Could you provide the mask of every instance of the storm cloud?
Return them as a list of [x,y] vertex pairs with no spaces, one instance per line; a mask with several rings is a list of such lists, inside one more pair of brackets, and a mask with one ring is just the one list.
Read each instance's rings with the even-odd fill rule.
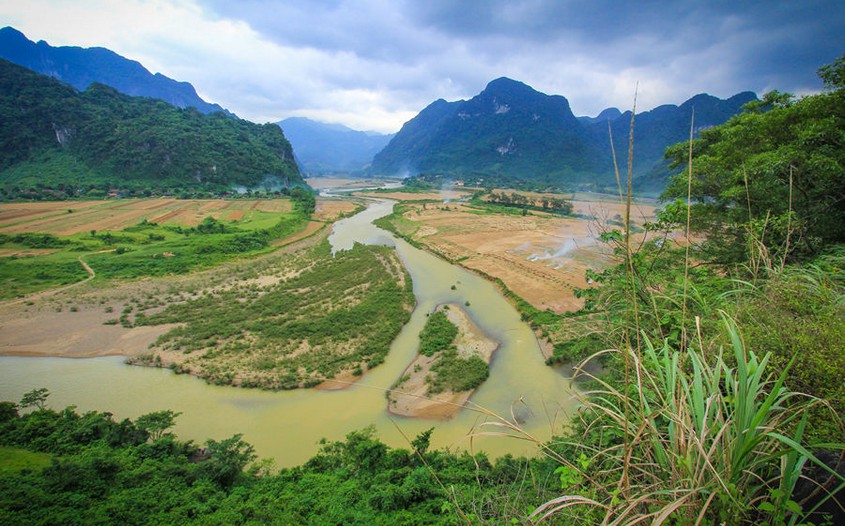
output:
[[566,96],[577,115],[595,115],[607,107],[629,108],[638,88],[638,108],[644,111],[664,102],[678,104],[701,91],[724,98],[747,89],[761,94],[772,89],[802,94],[822,89],[815,70],[845,53],[845,5],[840,1],[676,1],[466,0],[462,1],[318,0],[306,2],[279,0],[146,0],[0,1],[0,23],[18,28],[34,40],[44,39],[53,45],[103,46],[142,63],[151,70],[192,83],[206,100],[219,103],[245,118],[263,123],[298,115],[360,129],[392,132],[436,98],[455,100],[474,96],[492,79],[507,75],[546,93]]

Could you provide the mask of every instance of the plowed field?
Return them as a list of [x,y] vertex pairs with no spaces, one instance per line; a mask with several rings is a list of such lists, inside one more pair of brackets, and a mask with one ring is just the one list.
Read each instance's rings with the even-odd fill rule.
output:
[[291,203],[288,199],[232,200],[182,200],[163,198],[150,199],[128,199],[100,201],[28,202],[0,203],[0,233],[36,232],[69,235],[92,230],[120,230],[145,220],[161,224],[169,223],[185,226],[195,226],[208,216],[221,220],[247,220],[254,211],[269,212],[286,212],[291,210]]
[[[610,196],[583,194],[566,196],[574,205],[573,216],[566,217],[534,211],[527,215],[482,212],[463,202],[450,202],[452,195],[433,196],[441,202],[423,204],[409,202],[421,199],[421,194],[395,192],[387,196],[380,194],[376,196],[406,201],[407,210],[404,214],[406,233],[426,247],[466,267],[500,279],[519,296],[540,309],[550,309],[559,313],[577,310],[583,302],[574,296],[574,289],[588,286],[585,276],[586,269],[600,269],[610,261],[608,246],[598,240],[598,234],[604,229],[621,228],[626,207]],[[656,202],[644,199],[632,207],[632,219],[637,226],[655,215]],[[536,198],[543,195],[519,192]]]

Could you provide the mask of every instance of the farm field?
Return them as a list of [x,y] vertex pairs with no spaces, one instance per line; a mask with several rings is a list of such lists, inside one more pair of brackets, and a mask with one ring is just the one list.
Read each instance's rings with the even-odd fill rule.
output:
[[196,226],[206,217],[212,217],[219,221],[266,222],[267,214],[287,213],[292,210],[291,202],[286,199],[181,200],[164,198],[151,199],[124,199],[104,201],[69,201],[0,203],[0,233],[38,232],[66,236],[96,230],[121,230],[145,220],[159,224],[170,224],[191,227]]
[[162,198],[158,199],[121,199],[98,201],[16,202],[0,204],[0,298],[11,298],[80,282],[96,272],[99,281],[112,278],[136,278],[186,273],[240,257],[253,256],[313,235],[328,223],[355,210],[355,203],[321,199],[313,214],[301,211],[292,199],[233,199],[181,200]]
[[[520,213],[496,212],[480,209],[467,201],[469,191],[430,192],[426,194],[398,192],[370,194],[374,197],[385,197],[401,201],[391,222],[398,232],[425,247],[465,267],[502,280],[509,289],[538,309],[561,313],[575,311],[584,304],[574,294],[574,289],[588,286],[585,275],[586,270],[601,268],[609,263],[609,248],[597,239],[601,231],[620,226],[625,207],[611,196],[595,194],[576,194],[568,197],[573,205],[573,216],[566,216],[534,211],[524,216]],[[634,225],[640,225],[654,216],[656,204],[653,200],[641,200],[633,208]],[[539,199],[543,194],[519,192]]]
[[[231,383],[276,389],[310,385],[341,374],[355,381],[365,369],[379,363],[413,304],[409,281],[395,253],[384,247],[359,247],[338,257],[329,257],[326,225],[361,208],[354,200],[320,199],[308,217],[290,199],[190,200],[155,199],[69,202],[11,203],[0,205],[0,273],[7,301],[0,305],[0,354],[82,357],[117,354],[135,357],[134,362],[173,368],[200,376],[214,383]],[[280,319],[260,321],[261,316],[278,316],[282,312],[298,327],[302,318],[327,319],[320,339],[295,339],[296,329],[279,330]],[[219,336],[223,325],[229,331],[240,331],[237,339]],[[313,309],[319,309],[323,316],[314,317]]]

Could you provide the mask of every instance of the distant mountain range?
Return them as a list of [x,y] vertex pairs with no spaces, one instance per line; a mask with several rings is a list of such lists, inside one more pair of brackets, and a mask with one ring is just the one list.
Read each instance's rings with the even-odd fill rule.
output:
[[191,84],[187,82],[179,82],[159,73],[152,74],[138,62],[125,58],[110,50],[98,47],[88,48],[65,46],[53,47],[43,40],[36,43],[30,40],[21,32],[11,27],[0,28],[0,57],[34,71],[60,80],[82,91],[95,82],[110,86],[127,95],[149,97],[163,100],[179,108],[192,107],[203,113],[223,112],[231,115],[228,111],[216,104],[209,103],[200,98]]
[[[295,158],[304,173],[315,174],[345,173],[390,176],[428,174],[496,183],[527,182],[534,186],[604,190],[616,188],[608,136],[610,125],[620,169],[625,170],[631,113],[609,108],[595,117],[576,117],[564,96],[543,94],[520,82],[501,77],[489,83],[483,91],[471,99],[449,102],[441,99],[430,104],[393,136],[362,132],[339,125],[321,123],[302,118],[290,118],[278,123],[293,145]],[[125,58],[105,48],[53,47],[43,41],[33,42],[13,27],[0,28],[0,57],[66,83],[83,92],[93,83],[105,84],[125,94],[161,99],[179,108],[193,107],[203,113],[229,112],[200,98],[191,84],[148,72],[140,63]],[[680,105],[665,105],[636,115],[634,173],[636,187],[642,191],[661,191],[670,172],[662,154],[668,146],[687,139],[693,107],[697,130],[719,124],[741,111],[741,106],[757,97],[748,91],[724,100],[701,93]]]
[[[575,117],[565,97],[544,95],[523,83],[506,78],[499,78],[489,83],[481,93],[467,101],[447,102],[441,99],[434,102],[405,124],[387,146],[373,158],[371,173],[378,175],[402,175],[439,174],[476,181],[525,181],[564,188],[608,189],[616,186],[608,136],[608,122],[612,130],[618,161],[623,172],[626,164],[631,113],[612,108],[604,111],[597,117]],[[697,95],[679,106],[665,105],[637,115],[635,121],[634,177],[639,190],[656,192],[664,186],[669,172],[662,155],[666,147],[688,139],[691,114],[695,107],[695,127],[700,129],[720,124],[739,112],[744,104],[757,98],[753,92],[743,92],[725,100],[703,94]]]
[[68,84],[0,59],[0,197],[70,197],[84,195],[101,195],[108,189],[120,189],[136,195],[148,193],[222,193],[238,186],[263,189],[303,185],[290,144],[279,127],[273,124],[259,125],[219,113],[203,114],[193,108],[180,109],[160,100],[128,96],[100,83],[93,83],[82,93]]
[[368,168],[374,156],[385,147],[395,134],[386,135],[373,132],[362,132],[337,124],[327,124],[300,117],[291,117],[278,123],[293,146],[296,158],[301,170],[307,174],[319,175],[341,173],[354,174]]

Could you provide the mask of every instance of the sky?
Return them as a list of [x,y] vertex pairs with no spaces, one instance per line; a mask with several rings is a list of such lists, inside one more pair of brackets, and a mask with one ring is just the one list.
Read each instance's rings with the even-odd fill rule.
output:
[[192,83],[202,98],[219,104],[245,119],[263,123],[299,116],[358,129],[393,133],[432,101],[468,99],[481,92],[489,81],[504,76],[523,82],[544,93],[566,96],[575,114],[594,116],[607,107],[631,109],[636,91],[638,112],[663,104],[679,104],[701,92],[724,98],[748,89],[761,95],[773,89],[799,94],[817,93],[822,87],[815,70],[845,54],[845,0],[626,1],[622,0],[19,0],[0,0],[0,26],[13,26],[33,41],[44,40],[54,46],[105,47],[174,79]]

